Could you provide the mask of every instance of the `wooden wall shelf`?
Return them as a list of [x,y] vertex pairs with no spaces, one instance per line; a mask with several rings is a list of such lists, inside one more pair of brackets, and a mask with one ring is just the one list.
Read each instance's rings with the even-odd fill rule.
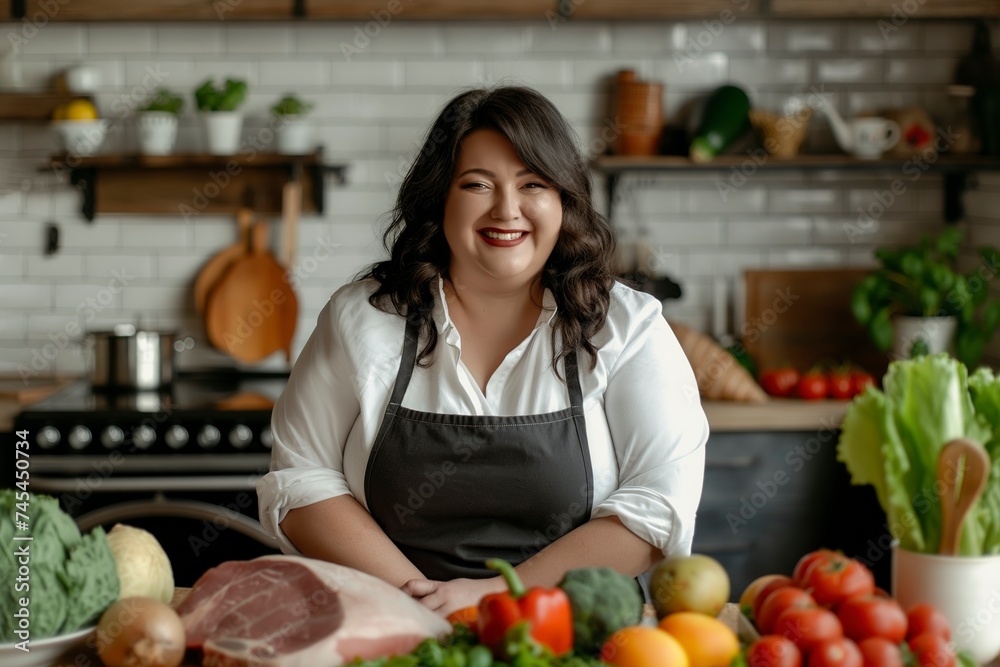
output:
[[302,174],[302,212],[322,213],[324,209],[324,176],[330,174],[341,183],[345,182],[346,165],[323,165],[322,150],[310,155],[294,156],[260,153],[252,155],[217,156],[205,154],[179,154],[167,156],[103,155],[85,158],[63,155],[52,157],[50,169],[69,172],[71,182],[82,192],[82,215],[91,222],[98,213],[134,213],[171,215],[194,221],[200,214],[234,214],[244,202],[251,201],[257,212],[276,215],[282,213],[282,187],[297,174]]
[[943,174],[945,221],[951,223],[960,220],[964,215],[962,199],[969,175],[977,171],[1000,171],[1000,159],[994,157],[941,155],[932,160],[922,160],[918,158],[884,158],[876,160],[865,160],[842,154],[822,155],[802,155],[789,159],[754,159],[745,154],[719,156],[707,163],[697,163],[684,156],[601,156],[591,162],[592,168],[606,177],[607,217],[612,220],[614,199],[620,179],[625,173],[636,172],[689,173],[694,172],[725,171],[750,163],[757,172],[800,171],[842,171],[869,172],[883,170],[894,170],[908,180],[915,174],[934,172]]
[[61,105],[80,98],[91,99],[88,95],[69,93],[47,92],[0,92],[0,121],[34,121],[46,122],[51,121],[55,109]]

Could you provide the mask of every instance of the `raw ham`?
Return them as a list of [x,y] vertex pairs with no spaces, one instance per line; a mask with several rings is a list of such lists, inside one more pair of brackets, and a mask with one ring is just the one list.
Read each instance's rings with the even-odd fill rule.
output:
[[290,556],[266,556],[247,561],[230,561],[208,571],[197,582],[177,610],[183,620],[188,648],[203,649],[203,667],[337,667],[357,657],[368,659],[411,652],[424,638],[444,635],[452,629],[445,620],[393,586],[360,571],[319,560]]

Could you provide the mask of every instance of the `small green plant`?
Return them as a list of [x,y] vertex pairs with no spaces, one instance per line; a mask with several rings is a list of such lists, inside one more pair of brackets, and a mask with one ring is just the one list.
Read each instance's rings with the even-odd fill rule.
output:
[[279,116],[300,116],[306,114],[314,108],[312,104],[305,102],[293,94],[287,94],[276,103],[271,109],[272,114]]
[[246,100],[247,86],[245,81],[234,79],[226,79],[223,87],[217,88],[213,80],[209,79],[196,89],[194,94],[197,106],[200,111],[235,111]]
[[977,364],[987,343],[1000,325],[1000,302],[989,299],[989,281],[1000,269],[1000,252],[986,245],[977,250],[982,263],[964,275],[956,269],[963,232],[951,227],[934,239],[925,234],[918,247],[898,249],[880,248],[874,253],[881,266],[862,280],[853,291],[851,305],[854,316],[868,331],[877,346],[886,351],[891,347],[893,339],[893,316],[935,317],[952,316],[956,318],[955,350],[957,358],[970,368]]
[[149,111],[166,112],[178,115],[181,111],[184,105],[183,98],[164,88],[160,88],[156,92],[153,98],[149,101],[144,110]]

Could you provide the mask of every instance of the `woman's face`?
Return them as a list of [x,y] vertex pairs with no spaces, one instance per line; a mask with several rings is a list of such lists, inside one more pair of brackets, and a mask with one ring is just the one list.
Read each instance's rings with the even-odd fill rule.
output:
[[445,201],[443,231],[451,252],[450,276],[453,282],[474,280],[478,277],[486,277],[512,285],[528,284],[540,274],[556,243],[562,222],[561,195],[557,188],[529,170],[521,161],[510,141],[494,130],[478,130],[468,135],[462,142],[452,183]]

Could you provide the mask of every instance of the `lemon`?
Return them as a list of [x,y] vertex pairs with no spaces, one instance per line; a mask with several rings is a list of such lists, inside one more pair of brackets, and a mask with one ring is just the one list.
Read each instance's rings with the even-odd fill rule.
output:
[[88,100],[84,99],[76,99],[65,105],[64,112],[64,119],[77,121],[84,120],[94,120],[98,118],[96,107]]

